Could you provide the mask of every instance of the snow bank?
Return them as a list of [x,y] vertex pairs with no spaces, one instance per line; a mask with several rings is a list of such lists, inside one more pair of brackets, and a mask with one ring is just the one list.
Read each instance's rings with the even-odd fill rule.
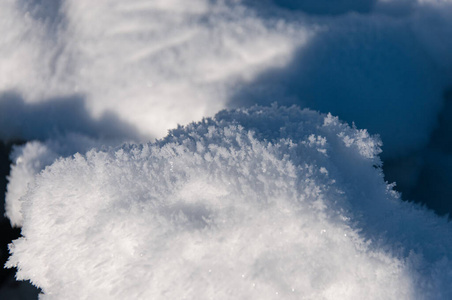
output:
[[[0,115],[0,139],[20,138],[28,140],[52,138],[52,126],[42,120],[51,120],[60,115],[57,128],[64,132],[74,132],[95,138],[100,135],[114,134],[142,141],[163,137],[169,128],[213,115],[221,109],[270,104],[275,101],[288,106],[295,104],[339,116],[343,120],[380,135],[384,145],[384,159],[396,161],[415,157],[416,162],[430,161],[430,142],[445,104],[444,93],[452,84],[452,5],[451,1],[423,0],[299,0],[194,0],[189,2],[178,0],[154,1],[133,0],[127,1],[49,0],[35,1],[4,0],[0,4],[0,111],[6,109],[7,113]],[[411,182],[404,191],[412,190],[421,184],[418,174],[431,167],[418,163],[408,173],[403,164],[391,164],[394,172],[389,174],[392,180]],[[19,115],[9,113],[16,108],[9,103],[11,92],[23,103]],[[68,109],[77,98],[80,118],[74,119]],[[436,189],[429,189],[426,193],[435,198],[448,198]],[[410,198],[420,193],[409,192]]]
[[163,140],[141,145],[130,144],[104,151],[92,150],[86,154],[58,160],[38,175],[21,202],[23,217],[22,238],[13,242],[8,267],[18,266],[18,279],[29,279],[43,290],[42,299],[194,299],[301,299],[447,299],[451,297],[451,224],[418,206],[405,202],[384,182],[379,157],[380,141],[363,130],[351,128],[334,117],[296,108],[273,107],[219,112],[215,117],[172,130]]
[[[163,137],[170,128],[209,116],[226,107],[242,107],[246,104],[268,104],[276,100],[287,105],[294,104],[338,115],[344,120],[381,135],[384,144],[386,157],[395,157],[425,148],[442,106],[444,89],[452,85],[452,43],[449,38],[451,34],[452,8],[450,1],[434,1],[342,0],[338,1],[314,0],[221,1],[193,0],[188,4],[181,0],[153,1],[103,1],[73,0],[19,1],[2,1],[0,35],[5,37],[0,43],[0,93],[14,91],[20,95],[25,103],[39,103],[76,96],[85,99],[87,117],[98,119],[106,112],[111,112],[121,121],[134,127],[140,137]],[[13,118],[7,118],[7,123],[15,124]]]
[[0,34],[6,37],[0,45],[0,92],[14,91],[21,95],[26,103],[41,103],[53,99],[82,96],[87,105],[87,116],[96,119],[106,112],[113,112],[121,121],[133,125],[139,133],[147,139],[153,137],[163,137],[169,128],[214,114],[226,106],[229,87],[238,82],[250,80],[263,70],[271,67],[284,66],[290,57],[293,49],[304,43],[309,35],[309,31],[301,28],[295,31],[292,25],[275,18],[261,18],[252,10],[234,1],[220,1],[194,0],[189,2],[178,0],[152,1],[133,0],[125,2],[120,0],[108,1],[73,0],[21,1],[7,0],[0,4],[1,15]]
[[[250,283],[262,286],[255,295],[301,291],[311,298],[328,297],[328,293],[361,295],[366,287],[382,297],[448,298],[450,225],[411,204],[401,203],[383,182],[380,169],[371,169],[372,164],[380,165],[372,139],[329,118],[332,126],[324,126],[324,116],[293,110],[262,109],[271,121],[259,120],[258,108],[221,114],[206,123],[216,128],[211,132],[200,124],[172,131],[173,136],[146,146],[135,146],[119,150],[98,150],[124,140],[144,141],[165,136],[168,129],[213,115],[221,109],[277,103],[289,106],[293,104],[335,114],[343,120],[380,135],[384,145],[384,158],[390,180],[400,182],[405,198],[424,202],[441,213],[452,212],[449,187],[451,181],[450,100],[443,95],[452,85],[452,2],[447,0],[341,0],[337,1],[247,0],[128,0],[5,0],[0,2],[0,140],[23,139],[29,143],[15,149],[7,195],[6,213],[14,225],[23,227],[27,239],[17,243],[10,265],[20,262],[22,278],[32,278],[51,297],[60,293],[75,294],[85,291],[122,297],[128,292],[152,296],[166,290],[166,285],[179,279],[187,285],[175,288],[176,296],[195,295],[196,284],[220,282],[219,275],[204,275],[216,269],[225,279],[213,292],[245,295]],[[255,240],[256,249],[243,242],[254,237],[258,227],[265,230],[261,240]],[[225,156],[234,166],[222,161],[208,162],[208,156]],[[189,169],[172,178],[174,163]],[[189,131],[198,140],[196,146],[189,143]],[[82,155],[72,159],[58,159],[78,152]],[[240,265],[244,267],[240,278],[233,277]],[[121,276],[130,278],[123,290]],[[279,224],[287,225],[288,231],[275,229]],[[69,211],[80,219],[70,222]],[[259,164],[264,161],[274,167],[262,168]],[[294,128],[295,124],[304,124],[297,134]],[[46,200],[61,203],[50,208]],[[149,290],[143,282],[155,282]],[[200,251],[190,242],[199,241]],[[243,128],[228,128],[238,122]],[[43,218],[34,212],[43,208]],[[247,136],[250,129],[255,131],[254,137]],[[64,238],[64,232],[78,231]],[[231,149],[243,154],[234,157]],[[73,197],[76,201],[57,202]],[[139,288],[130,292],[135,281]],[[315,202],[320,196],[326,204]],[[77,222],[81,228],[69,228]]]

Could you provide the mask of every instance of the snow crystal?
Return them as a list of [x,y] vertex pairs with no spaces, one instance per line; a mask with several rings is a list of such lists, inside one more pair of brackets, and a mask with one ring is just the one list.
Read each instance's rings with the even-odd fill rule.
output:
[[23,217],[22,238],[13,242],[8,267],[18,266],[18,279],[29,279],[43,290],[42,299],[153,299],[158,298],[272,299],[277,296],[287,299],[378,299],[447,298],[452,295],[449,257],[451,252],[450,224],[418,206],[400,200],[383,179],[380,165],[378,140],[329,116],[307,110],[272,106],[220,112],[215,117],[172,130],[164,139],[148,144],[129,144],[103,151],[95,150],[58,160],[39,174],[21,200]]

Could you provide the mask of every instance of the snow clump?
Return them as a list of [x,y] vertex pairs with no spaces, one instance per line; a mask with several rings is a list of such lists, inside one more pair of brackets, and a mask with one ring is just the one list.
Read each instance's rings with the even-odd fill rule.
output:
[[452,296],[450,255],[452,247],[450,223],[419,206],[402,200],[384,180],[381,168],[379,139],[341,122],[335,117],[297,108],[255,107],[247,109],[220,112],[215,117],[172,130],[164,139],[148,144],[130,144],[106,150],[94,150],[58,160],[38,175],[20,200],[23,217],[22,238],[13,241],[8,267],[18,267],[17,279],[29,279],[43,290],[40,299],[348,299],[446,299]]

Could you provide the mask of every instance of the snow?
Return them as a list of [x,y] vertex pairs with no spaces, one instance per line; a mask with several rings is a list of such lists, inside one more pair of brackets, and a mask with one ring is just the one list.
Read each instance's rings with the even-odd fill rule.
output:
[[[62,98],[75,97],[86,99],[87,115],[96,119],[106,112],[111,111],[122,121],[133,126],[145,138],[164,136],[169,128],[211,115],[228,106],[243,106],[243,102],[264,103],[269,90],[268,100],[300,105],[339,115],[343,119],[380,134],[385,142],[385,155],[394,156],[424,147],[436,123],[436,117],[441,108],[444,89],[451,84],[452,45],[449,41],[452,8],[449,2],[445,3],[401,1],[272,1],[212,1],[196,0],[187,4],[182,1],[100,1],[67,1],[33,2],[6,1],[2,8],[5,25],[1,27],[4,43],[0,49],[2,56],[2,91],[17,91],[25,103],[40,103]],[[306,7],[316,7],[326,13],[306,15]],[[52,12],[49,3],[58,3]],[[254,100],[249,98],[250,94],[258,93]],[[299,5],[298,10],[284,10]]]
[[[85,123],[96,122],[106,113],[112,114],[117,121],[135,130],[134,137],[141,141],[163,137],[170,128],[209,116],[226,107],[237,108],[253,104],[268,105],[275,101],[287,105],[295,104],[339,116],[344,120],[381,136],[384,143],[384,158],[397,158],[426,148],[444,102],[443,93],[452,85],[452,42],[447,38],[451,35],[452,5],[449,1],[357,1],[353,0],[329,1],[293,1],[289,0],[245,1],[164,1],[95,1],[19,1],[8,0],[2,4],[3,24],[0,28],[3,43],[0,48],[2,81],[0,92],[14,92],[23,103],[51,103],[78,98],[84,110]],[[33,135],[23,133],[23,139],[42,138],[42,132],[48,132],[45,127]],[[14,127],[14,118],[6,117],[5,124]],[[10,132],[1,132],[2,139],[9,139]],[[68,120],[64,125],[72,129],[74,121]],[[69,114],[61,108],[61,114]]]
[[282,297],[289,299],[394,299],[446,299],[451,296],[450,252],[452,245],[449,222],[416,205],[403,201],[384,181],[378,156],[380,141],[363,130],[354,129],[330,115],[322,115],[312,111],[272,106],[220,112],[216,117],[172,130],[164,139],[145,144],[130,144],[102,151],[92,150],[85,154],[57,160],[38,175],[21,202],[24,218],[21,239],[14,241],[8,266],[18,266],[18,279],[29,279],[43,290],[42,299],[81,299],[85,298],[134,299],[166,298],[271,299]]
[[22,146],[14,147],[10,157],[13,162],[10,173],[5,202],[5,214],[10,220],[12,225],[18,227],[22,226],[23,219],[21,209],[20,198],[26,194],[30,183],[34,181],[35,176],[41,172],[44,168],[52,163],[61,156],[69,156],[77,152],[83,153],[93,148],[97,147],[101,148],[113,143],[109,141],[93,139],[77,134],[69,134],[66,136],[62,136],[57,139],[50,139],[43,142],[35,141],[29,142]]
[[[9,36],[0,48],[2,60],[1,69],[2,78],[1,91],[17,91],[26,103],[40,103],[59,98],[78,97],[86,100],[87,116],[97,119],[105,112],[113,112],[120,120],[133,126],[145,139],[164,136],[169,128],[214,114],[223,107],[227,101],[228,87],[237,81],[250,80],[259,72],[270,67],[284,66],[290,57],[292,50],[308,38],[309,33],[304,29],[293,31],[291,25],[273,18],[267,20],[257,17],[256,13],[239,4],[229,3],[211,3],[207,0],[179,1],[100,1],[78,0],[58,1],[50,1],[56,11],[50,14],[40,2],[7,1],[2,8],[4,26],[0,27],[0,34]],[[20,69],[25,74],[17,74],[14,69]],[[32,62],[23,61],[24,56]],[[24,13],[27,23],[22,21]]]
[[[290,290],[304,291],[307,298],[360,298],[372,296],[387,298],[449,298],[450,222],[405,200],[420,202],[442,216],[452,213],[450,185],[452,160],[450,137],[452,105],[452,2],[448,0],[192,0],[188,2],[180,0],[2,0],[0,6],[0,141],[26,142],[14,148],[5,205],[6,215],[14,226],[23,226],[24,239],[16,242],[10,265],[20,265],[19,278],[30,278],[45,291],[45,298],[74,298],[85,289],[87,298],[104,298],[107,292],[117,298],[152,297],[168,289],[176,294],[161,296],[195,298],[196,287],[215,286],[204,297],[245,298],[300,297]],[[121,260],[105,266],[111,249],[118,249]],[[259,228],[265,233],[250,250],[245,240],[254,239]],[[287,228],[278,244],[273,241],[280,227]],[[120,275],[130,278],[124,290],[116,283],[123,280]],[[134,249],[152,249],[140,259]],[[148,289],[139,283],[146,280],[159,283]],[[290,105],[313,109],[321,113],[300,111]],[[142,225],[150,226],[141,239]],[[205,275],[214,272],[213,261],[220,275]],[[251,295],[249,284],[259,286]],[[59,232],[48,224],[60,224]],[[185,286],[176,285],[176,279],[185,282]],[[391,189],[404,192],[400,197]],[[117,268],[121,273],[109,276]],[[98,285],[104,275],[107,281]],[[237,268],[244,270],[236,277]]]

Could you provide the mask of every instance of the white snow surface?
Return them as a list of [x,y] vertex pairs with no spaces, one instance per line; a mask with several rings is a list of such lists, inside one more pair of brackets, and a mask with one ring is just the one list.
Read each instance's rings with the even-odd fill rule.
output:
[[[387,174],[408,192],[403,198],[426,202],[442,214],[451,213],[452,117],[452,0],[127,0],[1,0],[0,5],[0,141],[27,140],[26,144],[14,148],[6,198],[6,215],[14,226],[23,226],[24,239],[15,242],[9,266],[19,265],[19,278],[29,278],[44,291],[43,299],[114,298],[286,298],[329,299],[346,298],[451,299],[451,242],[450,223],[413,204],[404,202],[384,181],[377,154],[382,144],[365,132],[347,126],[330,116],[269,105],[274,102],[287,106],[294,104],[334,115],[381,137]],[[253,107],[254,103],[265,107],[218,113],[217,117],[174,130],[165,138],[149,144],[107,148],[125,141],[145,142],[166,136],[168,129],[210,116],[225,108]]]
[[402,200],[384,180],[379,156],[381,143],[379,139],[339,121],[336,117],[294,107],[288,108],[274,106],[220,112],[215,117],[172,130],[164,139],[145,144],[131,144],[58,159],[37,176],[21,199],[23,217],[22,238],[13,242],[8,267],[18,266],[17,279],[29,279],[43,290],[40,299],[451,299],[451,253],[452,247],[451,224],[419,206]]
[[89,150],[95,148],[102,148],[115,143],[115,140],[102,140],[94,139],[78,134],[70,134],[53,139],[50,139],[42,142],[36,141],[32,141],[20,146],[15,146],[10,156],[13,162],[8,179],[7,191],[5,197],[5,216],[8,217],[13,226],[18,227],[22,226],[23,218],[21,210],[20,198],[26,194],[30,183],[34,181],[36,175],[40,173],[44,168],[50,165],[57,159],[62,156],[70,156],[75,153],[85,153]]
[[[48,140],[74,133],[94,138],[111,138],[144,142],[165,136],[168,129],[213,115],[221,109],[268,105],[275,101],[286,106],[294,104],[338,116],[343,120],[380,135],[384,145],[383,158],[402,162],[392,165],[391,178],[410,191],[408,198],[422,193],[442,204],[448,202],[451,194],[433,185],[417,193],[416,188],[423,186],[422,177],[441,166],[450,165],[452,149],[437,151],[430,143],[433,133],[438,127],[438,115],[450,114],[443,94],[452,87],[452,2],[448,0],[219,0],[96,0],[2,0],[0,6],[0,140]],[[452,178],[443,167],[439,181],[451,182]],[[450,209],[439,210],[446,214]]]
[[[444,90],[452,86],[452,1],[418,0],[301,0],[190,0],[128,0],[4,0],[0,5],[0,107],[6,101],[12,92],[30,107],[36,109],[45,103],[57,101],[65,103],[74,96],[84,100],[87,117],[97,120],[107,113],[112,113],[122,122],[131,126],[143,140],[163,137],[170,128],[209,116],[227,107],[241,107],[250,102],[262,105],[276,101],[286,105],[294,104],[337,115],[344,120],[381,135],[385,149],[385,156],[394,157],[422,149],[428,141],[442,106]],[[0,129],[0,138],[34,138],[42,139],[42,133],[31,134],[16,132],[16,119],[13,113],[5,116],[7,129]],[[65,127],[71,127],[73,122],[70,118]],[[39,123],[31,117],[29,123]]]
[[16,92],[28,104],[47,103],[50,99],[63,101],[69,97],[78,96],[85,100],[88,116],[98,120],[105,112],[113,112],[120,120],[133,126],[144,139],[162,137],[179,123],[187,123],[207,115],[213,115],[226,105],[230,85],[254,78],[258,72],[271,67],[282,67],[287,63],[294,48],[304,43],[310,33],[306,29],[293,30],[291,25],[279,19],[258,17],[255,12],[235,1],[181,0],[124,1],[120,0],[51,0],[35,1],[5,0],[0,5],[0,63],[0,92]]

